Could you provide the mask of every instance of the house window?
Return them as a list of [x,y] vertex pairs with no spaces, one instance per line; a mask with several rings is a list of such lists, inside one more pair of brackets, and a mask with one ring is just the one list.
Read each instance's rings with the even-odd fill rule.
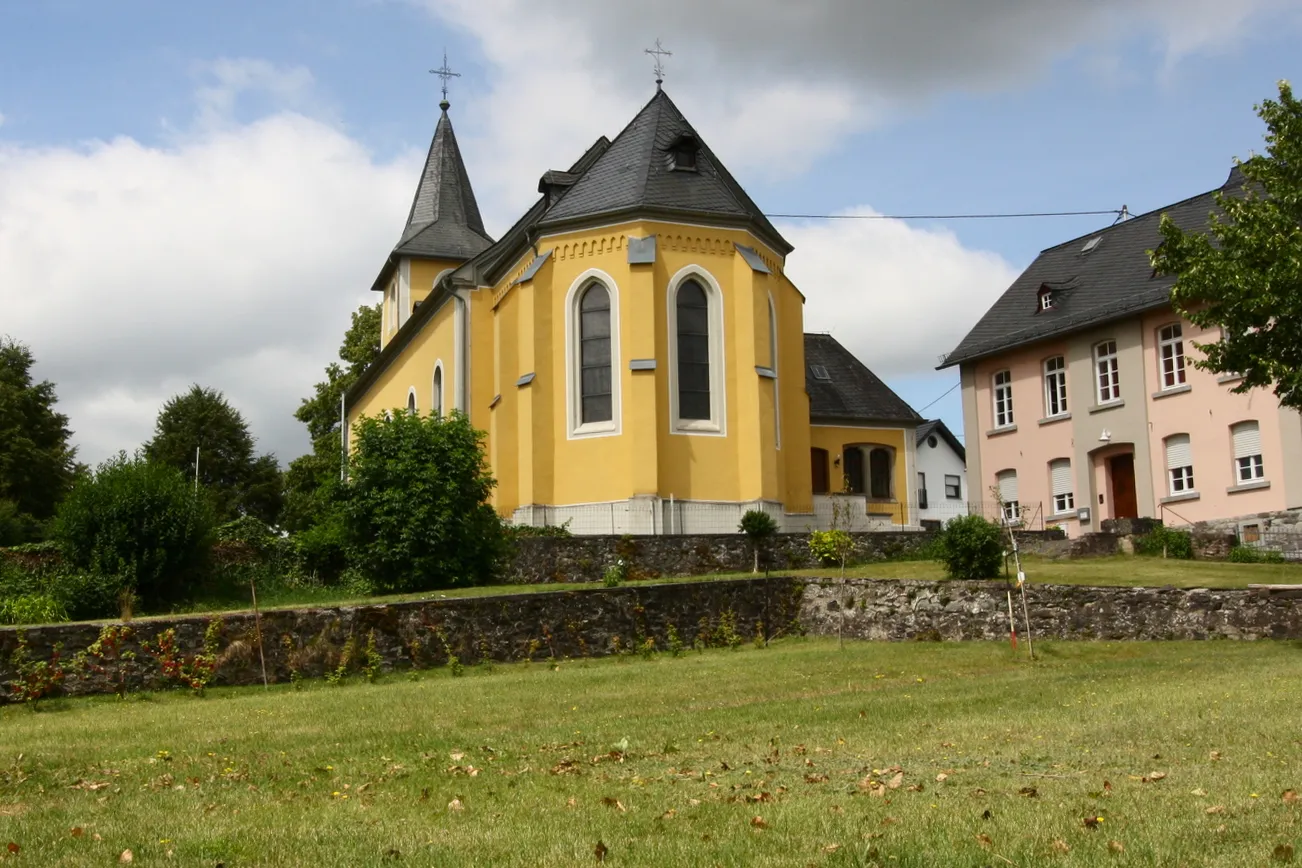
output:
[[411,415],[415,415],[417,411],[417,404],[415,388],[414,386],[409,388],[409,392],[407,400],[407,412]]
[[1182,326],[1178,322],[1161,328],[1159,332],[1159,348],[1161,388],[1168,389],[1183,385],[1186,381],[1185,360],[1182,337]]
[[432,380],[432,401],[431,406],[433,414],[437,417],[442,417],[444,405],[443,400],[443,371],[441,363],[436,363]]
[[1176,495],[1195,492],[1190,441],[1188,434],[1176,434],[1168,437],[1165,442],[1170,485],[1169,494]]
[[1039,309],[1042,311],[1047,311],[1053,309],[1053,298],[1051,290],[1044,289],[1039,292]]
[[1005,370],[996,373],[993,378],[993,384],[995,427],[1000,428],[1012,426],[1014,422],[1011,377],[1011,371]]
[[1062,356],[1056,356],[1044,361],[1045,416],[1051,418],[1068,413],[1065,360]]
[[1018,483],[1016,471],[1011,469],[1002,471],[996,474],[997,487],[1002,504],[1001,517],[1005,523],[1012,524],[1020,523],[1021,516],[1020,503],[1018,497]]
[[611,360],[611,310],[610,293],[603,284],[593,283],[583,291],[580,301],[579,327],[580,347],[580,424],[609,422],[613,419],[612,404],[613,374]]
[[1237,485],[1264,479],[1264,473],[1259,426],[1256,421],[1244,421],[1231,427],[1235,464],[1235,477]]
[[567,410],[570,437],[609,436],[619,433],[620,398],[619,361],[619,293],[614,281],[604,272],[592,268],[577,277],[566,296]]
[[814,447],[811,450],[811,468],[812,490],[813,494],[826,494],[830,491],[829,481],[829,456],[827,450]]
[[925,473],[919,471],[918,476],[918,507],[924,510],[928,508],[928,503],[926,481]]
[[850,493],[857,494],[864,494],[865,490],[863,452],[857,447],[843,447],[844,462],[845,490]]
[[722,297],[716,283],[697,267],[690,266],[671,282],[669,294],[670,386],[672,430],[682,433],[723,434],[725,419]]
[[958,500],[962,498],[961,489],[961,476],[957,475],[950,475],[946,474],[944,478],[945,482],[945,494],[947,499]]
[[1097,399],[1099,404],[1105,404],[1120,400],[1117,346],[1115,341],[1107,341],[1097,345],[1094,351],[1097,382]]
[[1074,508],[1074,501],[1073,486],[1070,459],[1057,459],[1049,463],[1051,487],[1053,499],[1053,514],[1059,514],[1071,512]]
[[892,488],[894,459],[893,450],[885,447],[874,447],[869,454],[869,492],[871,499],[892,499]]

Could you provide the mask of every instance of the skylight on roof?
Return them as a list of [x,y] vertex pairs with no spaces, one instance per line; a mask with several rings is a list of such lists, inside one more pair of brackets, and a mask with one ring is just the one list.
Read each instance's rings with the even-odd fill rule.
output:
[[1102,236],[1095,236],[1087,241],[1081,250],[1081,254],[1086,254],[1094,250],[1098,246],[1102,239]]
[[832,379],[826,367],[821,365],[811,365],[810,369],[815,379],[819,380],[828,381]]

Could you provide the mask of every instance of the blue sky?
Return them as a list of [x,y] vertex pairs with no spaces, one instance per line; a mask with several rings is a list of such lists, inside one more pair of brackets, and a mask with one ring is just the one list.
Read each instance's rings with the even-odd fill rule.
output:
[[[437,111],[438,81],[426,72],[447,54],[462,77],[452,83],[453,118],[490,231],[502,231],[532,199],[538,174],[570,161],[599,134],[614,135],[654,88],[644,47],[660,36],[672,51],[666,88],[762,207],[773,213],[951,213],[1157,207],[1219,185],[1235,156],[1260,147],[1261,128],[1251,106],[1300,71],[1298,3],[1255,0],[1230,13],[1207,0],[1100,2],[1086,11],[1059,0],[811,2],[799,21],[774,0],[756,0],[740,22],[732,2],[666,0],[649,12],[640,4],[507,0],[291,0],[205,4],[0,1],[0,329],[32,345],[43,375],[55,380],[86,460],[96,460],[145,439],[161,400],[196,380],[223,389],[246,414],[263,445],[287,460],[307,447],[292,410],[317,378],[399,229]],[[892,224],[783,223],[796,248],[788,267],[808,297],[806,327],[832,330],[919,409],[951,387],[957,374],[929,370],[1039,250],[1111,222],[1105,217]],[[930,409],[962,433],[956,391]]]

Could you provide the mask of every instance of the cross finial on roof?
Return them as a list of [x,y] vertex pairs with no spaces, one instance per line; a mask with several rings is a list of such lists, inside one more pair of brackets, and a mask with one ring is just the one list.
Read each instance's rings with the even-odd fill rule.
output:
[[443,59],[443,63],[440,68],[428,70],[430,73],[439,76],[442,80],[442,100],[439,107],[445,111],[451,106],[447,99],[449,78],[460,77],[460,73],[455,72],[450,69],[448,65],[446,50],[444,50]]
[[663,81],[664,72],[663,57],[668,56],[672,56],[672,52],[662,48],[660,39],[656,38],[654,49],[644,49],[645,53],[655,56],[655,64],[653,68],[656,75],[656,79],[657,89],[659,90]]

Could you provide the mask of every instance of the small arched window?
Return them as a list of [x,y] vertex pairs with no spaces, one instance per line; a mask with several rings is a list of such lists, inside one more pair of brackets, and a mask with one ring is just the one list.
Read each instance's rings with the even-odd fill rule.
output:
[[410,387],[407,402],[407,412],[411,415],[415,415],[417,411],[417,405],[415,387]]
[[432,386],[432,401],[431,405],[433,414],[437,417],[442,417],[444,405],[443,388],[443,369],[441,364],[436,364],[433,375]]
[[579,307],[580,361],[580,423],[609,422],[613,417],[612,391],[613,381],[611,342],[611,303],[609,291],[601,283],[594,283],[583,291]]
[[684,420],[711,420],[710,321],[709,303],[704,289],[695,279],[689,279],[679,287],[676,300],[677,312],[677,341],[678,417]]

